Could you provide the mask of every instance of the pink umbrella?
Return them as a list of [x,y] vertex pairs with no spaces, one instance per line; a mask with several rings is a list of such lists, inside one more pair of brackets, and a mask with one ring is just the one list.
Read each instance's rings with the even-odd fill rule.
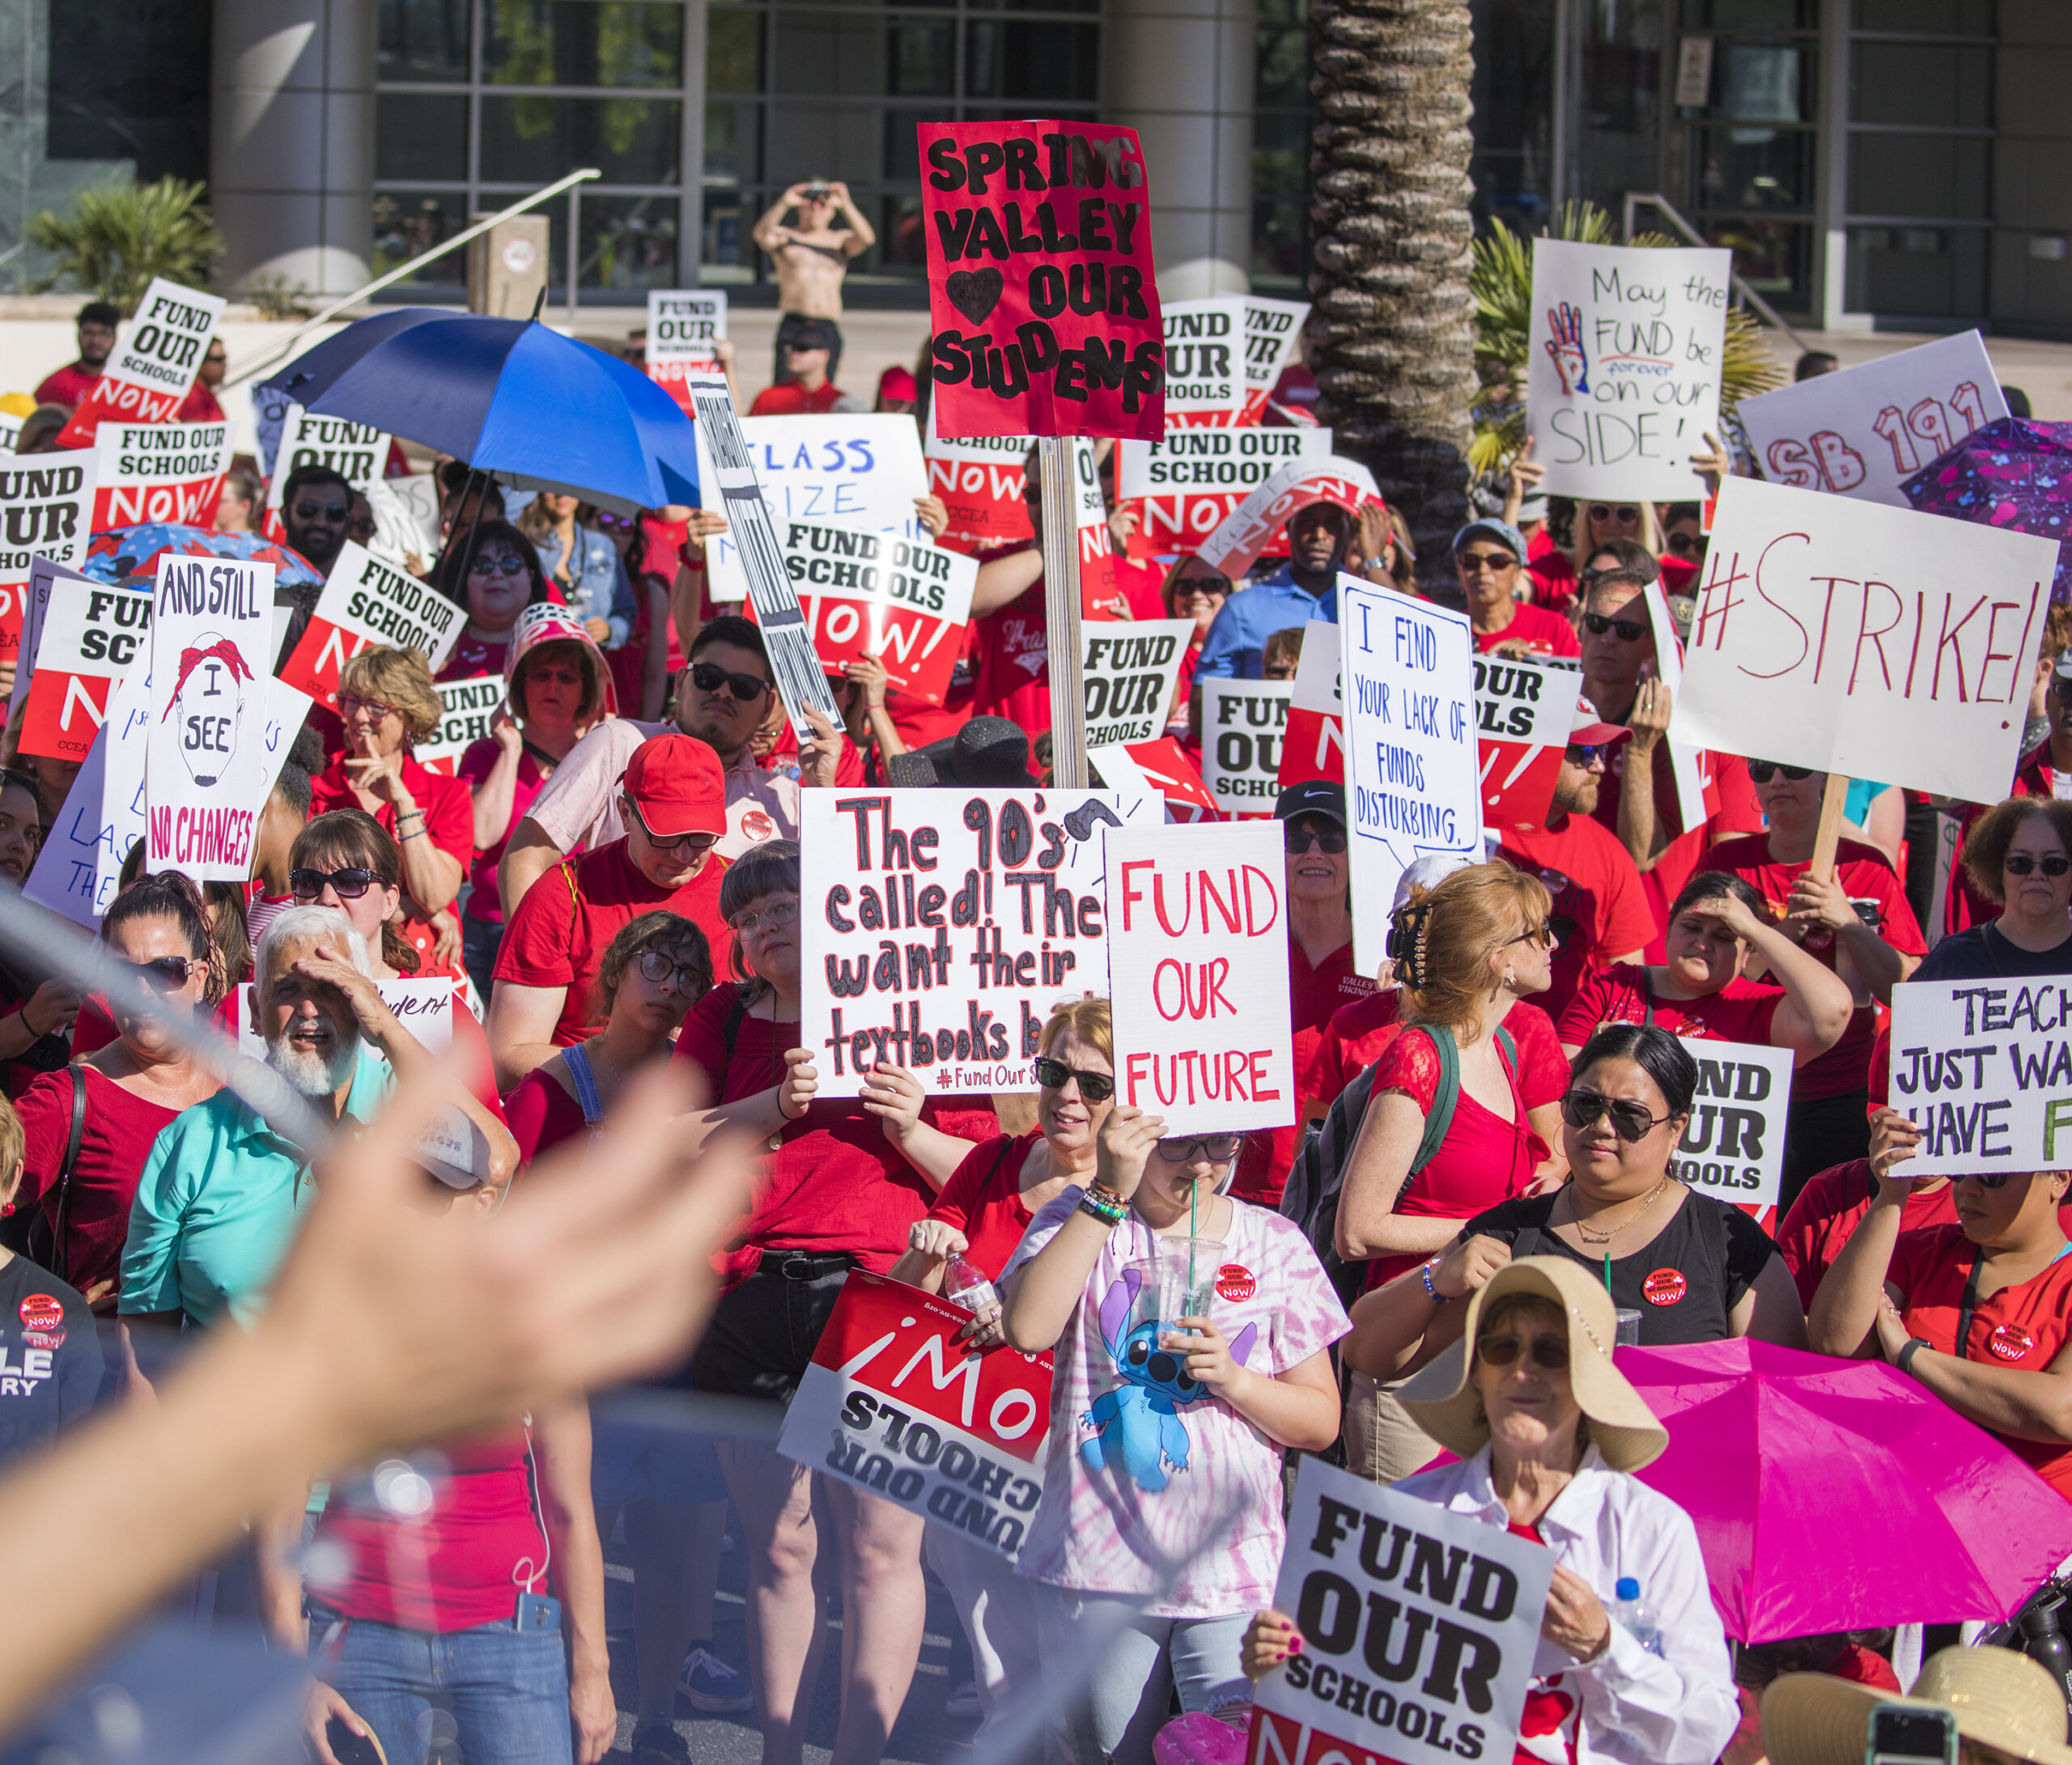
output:
[[1668,1450],[1639,1476],[1691,1513],[1706,1559],[1712,1596],[1730,1636],[1750,1643],[1913,1622],[2005,1619],[2072,1551],[2072,1504],[2000,1443],[1883,1362],[1842,1360],[1738,1339],[1667,1348],[1620,1347],[1616,1364],[1671,1432]]

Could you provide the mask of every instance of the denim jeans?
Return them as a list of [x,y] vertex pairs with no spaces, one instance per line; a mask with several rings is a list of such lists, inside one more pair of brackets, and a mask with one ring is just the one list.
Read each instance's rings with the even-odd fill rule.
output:
[[471,913],[462,914],[463,964],[486,1010],[490,999],[495,963],[506,928],[504,921],[490,922],[477,918]]
[[328,1681],[376,1734],[390,1765],[425,1765],[437,1707],[452,1712],[463,1758],[471,1765],[570,1765],[572,1752],[569,1690],[560,1631],[520,1634],[507,1622],[439,1635],[363,1620],[349,1620]]
[[[1176,1692],[1183,1713],[1209,1714],[1229,1703],[1250,1702],[1252,1692],[1241,1667],[1242,1640],[1251,1614],[1248,1612],[1187,1620],[1136,1614],[1109,1635],[1082,1698],[1060,1704],[1052,1712],[1050,1758],[1086,1765],[1106,1759],[1121,1765],[1151,1765],[1153,1740],[1167,1720],[1170,1699]],[[1079,1592],[1030,1581],[1044,1676],[1061,1678],[1079,1665],[1104,1627],[1126,1617],[1134,1600]]]

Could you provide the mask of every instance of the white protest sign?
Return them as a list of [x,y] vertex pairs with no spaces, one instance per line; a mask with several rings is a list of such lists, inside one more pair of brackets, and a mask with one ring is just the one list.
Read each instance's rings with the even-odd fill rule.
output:
[[1398,1765],[1458,1765],[1461,1760],[1509,1761],[1514,1754],[1556,1557],[1542,1544],[1305,1456],[1297,1471],[1274,1606],[1294,1618],[1305,1646],[1258,1682],[1247,1759],[1255,1765],[1350,1765],[1379,1760]]
[[1683,1046],[1697,1065],[1698,1080],[1689,1122],[1679,1147],[1675,1172],[1679,1180],[1730,1205],[1765,1207],[1778,1206],[1794,1055],[1789,1048],[1684,1037]]
[[142,673],[114,687],[105,719],[96,731],[57,821],[45,836],[23,890],[23,895],[91,931],[117,891],[122,861],[143,830],[142,778],[143,734],[148,709]]
[[1923,1144],[1895,1173],[1911,1177],[1996,1171],[2048,1170],[2072,1165],[2072,989],[2054,977],[2002,981],[1904,982],[1894,986],[1892,1001],[1890,1102],[1923,1131]]
[[1336,623],[1314,618],[1306,626],[1303,647],[1297,664],[1277,781],[1281,789],[1314,779],[1343,783],[1344,778],[1344,736],[1340,668],[1340,631]]
[[1136,511],[1140,520],[1129,537],[1130,555],[1141,558],[1193,549],[1214,532],[1250,493],[1289,465],[1322,461],[1331,456],[1331,433],[1328,429],[1246,426],[1174,429],[1161,441],[1119,440],[1116,489],[1119,503]]
[[376,533],[367,549],[386,562],[401,567],[413,553],[422,559],[431,559],[439,550],[442,537],[437,476],[427,472],[400,477],[377,479],[365,492],[376,521]]
[[443,716],[439,729],[431,739],[414,745],[412,756],[427,769],[451,775],[456,771],[459,759],[473,743],[490,735],[490,723],[498,706],[505,701],[506,682],[499,674],[435,682],[435,689],[443,705]]
[[1102,829],[1163,824],[1163,802],[1111,791],[928,790],[804,791],[800,796],[802,1046],[813,1052],[822,1096],[856,1097],[872,1064],[881,1059],[914,1069],[931,1095],[1036,1088],[1030,1069],[1042,1025],[1056,999],[1109,991]]
[[[1667,740],[1682,825],[1687,829],[1698,826],[1716,814],[1721,807],[1713,754],[1676,734]],[[1683,647],[1658,580],[1649,583],[1641,594],[1654,639],[1655,670],[1670,692],[1672,707],[1680,702],[1684,689]]]
[[1006,1348],[975,1356],[957,1337],[972,1314],[935,1296],[860,1269],[851,1271],[785,1415],[777,1450],[789,1459],[922,1515],[982,1549],[1014,1560],[1041,1499],[1051,1393],[1052,1357]]
[[281,668],[281,678],[294,684],[328,709],[336,710],[335,695],[344,664],[372,646],[386,646],[419,651],[433,673],[444,665],[459,637],[466,617],[463,609],[427,583],[384,562],[352,541],[344,544],[297,647]]
[[1280,533],[1289,517],[1305,505],[1322,500],[1354,511],[1366,499],[1379,499],[1379,491],[1366,467],[1333,454],[1320,459],[1297,457],[1278,470],[1243,499],[1195,549],[1203,560],[1237,582]]
[[1119,745],[1150,740],[1163,735],[1175,696],[1178,673],[1195,631],[1192,620],[1143,621],[1087,621],[1081,627],[1086,743],[1090,746]]
[[1484,822],[1490,829],[1538,829],[1544,825],[1577,706],[1582,678],[1577,672],[1525,660],[1477,655],[1473,664]]
[[278,524],[282,511],[282,501],[287,480],[297,470],[306,466],[323,466],[338,473],[356,491],[364,495],[381,478],[389,452],[391,436],[375,426],[308,412],[299,405],[290,405],[284,422],[274,471],[270,478],[266,510],[270,522]]
[[1162,302],[1166,379],[1166,422],[1168,428],[1236,424],[1246,401],[1246,299],[1243,295],[1227,295],[1198,299]]
[[718,290],[668,291],[649,289],[648,295],[648,321],[643,354],[648,364],[683,360],[715,366],[719,359],[714,344],[727,337],[727,296]]
[[1473,697],[1474,638],[1466,615],[1369,586],[1342,573],[1339,580],[1356,965],[1364,973],[1374,972],[1385,956],[1391,909],[1401,873],[1427,853],[1457,853],[1479,859],[1482,846],[1479,749]]
[[97,456],[89,450],[23,458],[14,465],[0,465],[0,665],[17,660],[23,627],[25,591],[38,561],[71,571],[84,562],[91,532]]
[[19,744],[20,753],[82,762],[103,719],[114,684],[132,668],[148,667],[152,592],[70,579],[53,582],[40,621],[34,668]]
[[219,495],[232,456],[230,426],[223,422],[179,424],[109,421],[101,422],[96,435],[96,483],[93,529],[97,532],[149,522],[213,528]]
[[1203,780],[1219,809],[1233,819],[1272,816],[1279,792],[1282,748],[1295,688],[1293,682],[1208,678],[1201,681],[1201,757]]
[[1732,257],[1726,248],[1654,248],[1576,244],[1542,237],[1534,241],[1527,396],[1529,422],[1545,472],[1542,489],[1554,495],[1697,501],[1706,491],[1689,460],[1719,429],[1720,379]]
[[936,428],[937,403],[931,401],[925,449],[929,493],[944,502],[950,519],[940,543],[963,551],[974,551],[1030,537],[1034,533],[1026,499],[1027,463],[1035,438],[1022,435],[944,439]]
[[1900,507],[1911,507],[1900,489],[1902,481],[1987,424],[2010,414],[1979,331],[1972,329],[1743,401],[1736,410],[1756,460],[1769,481]]
[[196,882],[248,880],[255,822],[274,778],[263,737],[270,691],[253,664],[267,662],[274,572],[273,565],[249,561],[163,555],[158,560],[153,614],[149,726],[144,746],[148,806],[146,869],[183,869]]
[[789,575],[800,597],[820,660],[834,672],[867,653],[884,660],[890,689],[938,706],[945,702],[962,647],[978,569],[975,560],[923,539],[914,540],[848,524],[796,520],[778,523],[777,532]]
[[2001,800],[2014,774],[2034,668],[2035,645],[2057,563],[2057,540],[1734,477],[1723,486],[1672,715],[1671,738],[1697,746],[1989,804]]
[[1171,1134],[1254,1131],[1289,1125],[1295,1118],[1283,842],[1278,825],[1255,821],[1110,830],[1106,838],[1106,880],[1115,1054],[1119,1101],[1161,1116]]
[[152,423],[170,422],[191,388],[226,303],[226,297],[207,295],[159,277],[153,279],[97,379],[58,437],[61,448],[89,446],[100,422],[118,418]]
[[1263,415],[1272,392],[1295,354],[1310,304],[1250,295],[1246,298],[1245,343],[1246,396],[1241,422],[1256,425]]
[[1949,893],[1957,873],[1963,824],[1961,817],[1946,810],[1937,810],[1934,819],[1934,880],[1930,912],[1921,927],[1930,949],[1933,950],[1945,935]]
[[26,697],[32,690],[42,622],[57,585],[65,582],[87,583],[95,579],[38,555],[32,558],[28,580],[19,597],[22,623],[20,644],[14,686],[15,693]]
[[[19,435],[28,413],[16,414],[0,409],[0,455],[11,456],[17,452]],[[21,399],[32,405],[33,401],[28,394],[8,394],[7,397]]]
[[[431,1053],[443,1054],[452,1044],[456,998],[455,982],[448,975],[419,977],[397,975],[375,982],[382,999],[414,1038]],[[263,1062],[266,1051],[264,1039],[249,1018],[248,987],[234,988],[231,996],[232,1033],[244,1053]]]

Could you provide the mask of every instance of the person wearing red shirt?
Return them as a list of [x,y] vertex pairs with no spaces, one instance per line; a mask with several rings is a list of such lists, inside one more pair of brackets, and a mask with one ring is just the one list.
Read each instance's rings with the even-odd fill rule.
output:
[[83,304],[76,318],[79,359],[46,375],[33,394],[37,405],[57,404],[75,410],[103,374],[107,359],[115,346],[121,316],[119,309],[108,302],[96,300]]
[[507,1090],[558,1049],[586,1039],[605,1027],[594,989],[604,953],[621,927],[643,913],[663,908],[698,923],[715,953],[730,939],[718,902],[726,863],[712,851],[726,826],[724,774],[710,745],[677,732],[652,736],[636,749],[624,772],[618,804],[628,831],[621,837],[555,866],[516,906],[498,954],[487,1029],[499,1078]]
[[[1301,1081],[1301,1094],[1313,1112],[1327,1110],[1353,1080],[1375,1062],[1400,1032],[1400,988],[1378,989],[1333,1012]],[[1557,1040],[1554,1021],[1538,1004],[1518,999],[1501,1021],[1518,1048],[1521,1091],[1529,1111],[1557,1103],[1567,1087],[1570,1059]]]
[[[2072,791],[2072,652],[2066,652],[2055,663],[2044,698],[2044,711],[2049,728],[2046,739],[2022,757],[2009,795],[2048,799],[2057,796],[2060,780]],[[2002,906],[1975,886],[1964,863],[1964,846],[1975,825],[1993,805],[1970,804],[1964,809],[1947,897],[1943,930],[1951,935],[1999,919]]]
[[1921,1132],[1895,1111],[1880,1114],[1880,1136],[1870,1162],[1879,1191],[1816,1291],[1808,1321],[1809,1344],[1817,1352],[1857,1358],[1882,1357],[2001,1442],[2072,1500],[2072,1423],[2065,1422],[2064,1384],[2072,1370],[2072,1259],[2059,1213],[2072,1173],[2066,1171],[1998,1171],[1958,1176],[1951,1185],[1957,1222],[1903,1233],[1900,1226],[1913,1185],[1897,1168],[1920,1147]]
[[227,351],[222,338],[212,337],[198,369],[196,380],[175,415],[174,421],[182,423],[224,422],[226,416],[215,395],[227,374]]
[[450,545],[441,558],[433,582],[439,592],[463,608],[467,616],[461,634],[435,678],[448,681],[508,672],[507,660],[513,633],[521,616],[532,606],[561,600],[558,588],[548,581],[533,544],[516,527],[499,520],[485,522],[474,532],[472,545],[465,540]]
[[1705,855],[1702,868],[1731,872],[1747,880],[1794,940],[1850,984],[1856,1006],[1849,1026],[1830,1050],[1795,1071],[1780,1208],[1785,1211],[1813,1173],[1861,1155],[1864,1143],[1869,1062],[1876,1028],[1873,1002],[1889,1004],[1892,986],[1910,975],[1927,948],[1900,882],[1882,850],[1851,840],[1839,841],[1832,880],[1815,878],[1810,869],[1826,774],[1752,760],[1747,768],[1770,828],[1768,834],[1739,836],[1716,845]]
[[1586,706],[1569,736],[1544,825],[1539,830],[1508,829],[1493,855],[1539,879],[1552,898],[1549,923],[1556,936],[1552,983],[1543,1005],[1557,1020],[1581,985],[1609,965],[1638,961],[1654,932],[1654,922],[1633,859],[1594,817],[1606,767],[1606,756],[1628,732],[1594,720]]
[[[1802,1305],[1809,1309],[1824,1278],[1876,1199],[1879,1186],[1869,1158],[1850,1160],[1815,1174],[1803,1187],[1777,1231],[1777,1246],[1798,1291]],[[1902,1235],[1958,1223],[1951,1181],[1940,1177],[1911,1183],[1899,1226]]]
[[1522,581],[1527,545],[1515,527],[1500,519],[1486,517],[1470,522],[1454,537],[1453,556],[1479,653],[1490,653],[1500,644],[1522,645],[1531,654],[1573,657],[1580,654],[1575,630],[1562,616],[1515,597]]

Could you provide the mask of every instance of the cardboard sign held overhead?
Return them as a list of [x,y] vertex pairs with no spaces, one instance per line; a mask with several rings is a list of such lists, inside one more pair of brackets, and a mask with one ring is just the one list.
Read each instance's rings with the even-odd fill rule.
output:
[[1545,666],[1532,661],[1477,655],[1473,663],[1484,827],[1492,829],[1538,829],[1544,825],[1578,702],[1582,677],[1576,671]]
[[1246,397],[1246,299],[1243,295],[1229,295],[1166,303],[1163,308],[1166,371],[1166,418],[1168,431],[1192,427],[1236,425],[1242,418]]
[[156,277],[127,324],[99,377],[58,436],[61,448],[91,447],[100,422],[115,419],[155,423],[171,422],[193,384],[226,303],[225,297],[207,295]]
[[96,729],[57,819],[44,839],[23,890],[25,897],[92,931],[117,891],[121,867],[132,845],[144,834],[143,756],[149,710],[146,677],[141,670],[113,685],[104,722]]
[[1984,1172],[2062,1169],[2072,1160],[2072,1025],[2067,1022],[2067,991],[2058,976],[2029,980],[1904,982],[1892,988],[1890,1102],[1924,1131],[1925,1143],[1893,1173],[1909,1177]]
[[648,320],[643,354],[648,378],[663,388],[687,414],[692,414],[686,384],[691,370],[717,371],[720,364],[715,345],[727,337],[727,299],[724,291],[716,290],[666,291],[650,289],[648,295]]
[[1153,254],[1145,163],[1135,130],[1087,123],[1038,121],[917,125],[932,333],[933,395],[946,430],[956,435],[1125,435],[1157,440],[1165,431],[1163,329]]
[[16,465],[0,465],[0,664],[17,661],[23,629],[25,590],[38,559],[70,571],[84,563],[91,536],[96,482],[96,457],[91,452],[80,452],[27,457]]
[[2056,540],[1735,477],[1723,486],[1669,733],[1673,739],[1701,747],[1985,803],[2000,801],[2013,774],[2058,546]]
[[1737,409],[1754,457],[1768,481],[1904,508],[1910,506],[1899,486],[1904,479],[1989,423],[2010,414],[1980,333],[1972,329],[1744,400]]
[[328,710],[336,711],[336,691],[345,663],[372,646],[419,650],[433,673],[444,664],[465,626],[465,610],[427,583],[385,564],[350,540],[342,548],[311,620],[280,676]]
[[490,736],[490,725],[498,707],[504,702],[507,691],[503,676],[495,675],[434,683],[444,711],[439,729],[431,740],[414,744],[411,756],[429,770],[448,775],[455,774],[459,759],[473,743]]
[[180,424],[105,421],[100,425],[95,440],[97,482],[93,528],[95,532],[149,522],[213,528],[220,490],[231,457],[230,427],[224,422]]
[[1296,686],[1294,682],[1211,679],[1200,681],[1202,772],[1204,781],[1220,810],[1234,820],[1272,816],[1281,786],[1280,779],[1283,747]]
[[83,760],[105,715],[115,685],[135,668],[140,672],[149,666],[151,592],[67,579],[53,583],[40,625],[36,658],[19,744],[19,752],[78,762]]
[[1727,249],[1641,248],[1578,244],[1542,238],[1535,240],[1528,364],[1528,419],[1545,472],[1542,489],[1554,495],[1696,501],[1705,494],[1704,482],[1688,464],[1709,432],[1718,435],[1721,364],[1733,257]]
[[1272,392],[1283,372],[1295,357],[1310,304],[1251,295],[1246,297],[1246,401],[1240,422],[1250,426],[1260,422]]
[[1295,1121],[1284,875],[1280,829],[1273,825],[1227,823],[1109,832],[1106,842],[1106,890],[1118,1101],[1161,1116],[1170,1133],[1243,1131],[1284,1126]]
[[1035,439],[1024,435],[945,438],[939,431],[940,401],[930,401],[925,451],[930,494],[944,501],[950,521],[938,543],[968,554],[1033,537],[1026,495],[1028,457]]
[[1174,698],[1178,673],[1194,632],[1192,620],[1144,622],[1100,621],[1086,622],[1081,630],[1081,665],[1085,697],[1086,740],[1089,746],[1123,745],[1154,740],[1164,734]]
[[1345,740],[1340,680],[1340,631],[1337,624],[1317,618],[1306,625],[1303,646],[1294,682],[1277,781],[1281,790],[1315,779],[1344,783]]
[[1280,534],[1290,516],[1308,504],[1325,500],[1355,511],[1366,499],[1379,499],[1380,491],[1365,467],[1341,456],[1330,456],[1322,459],[1297,457],[1280,469],[1245,498],[1196,549],[1200,558],[1237,583]]
[[268,482],[265,531],[278,541],[286,543],[282,503],[289,477],[304,465],[321,465],[338,473],[355,492],[367,496],[373,485],[382,480],[393,438],[374,426],[309,413],[299,405],[290,405],[285,419],[274,471]]
[[20,594],[21,636],[13,690],[26,703],[32,687],[43,619],[58,585],[66,583],[89,583],[94,579],[41,557],[35,557],[31,564],[28,580]]
[[[1139,521],[1127,539],[1130,556],[1146,559],[1201,547],[1251,493],[1280,471],[1298,464],[1314,464],[1331,456],[1331,432],[1326,428],[1245,427],[1175,429],[1160,442],[1119,441],[1116,492],[1119,503],[1136,511]],[[1268,536],[1267,547],[1278,543],[1277,536]]]
[[865,654],[882,658],[891,689],[935,706],[944,703],[962,644],[978,566],[973,558],[928,543],[840,523],[795,520],[778,524],[787,569],[802,602],[819,660],[833,673]]

